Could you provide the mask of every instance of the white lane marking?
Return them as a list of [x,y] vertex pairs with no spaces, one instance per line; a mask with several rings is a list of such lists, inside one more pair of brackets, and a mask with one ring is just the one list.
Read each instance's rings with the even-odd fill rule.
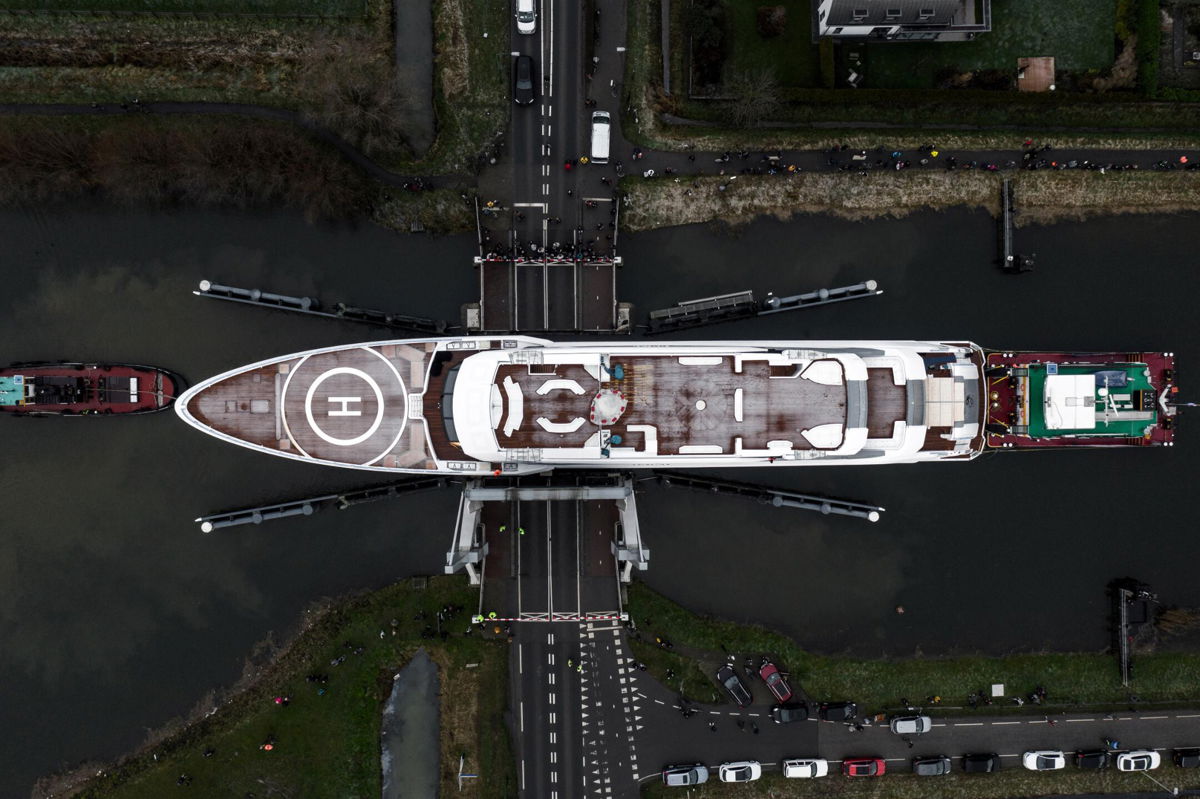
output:
[[1200,714],[1189,714],[1187,715],[1177,715],[1176,718],[1200,718]]
[[523,674],[523,644],[518,645],[519,674]]
[[958,727],[965,727],[984,726],[984,722],[979,722],[977,723],[955,723],[951,726]]
[[[1083,718],[1079,719],[1068,719],[1064,720],[1068,723],[1089,722],[1095,721],[1095,719],[1089,718]],[[1161,718],[1166,718],[1165,716]]]
[[524,707],[523,700],[521,700],[519,709],[520,729],[523,734],[524,732]]
[[[551,98],[553,97],[554,87],[554,55],[555,49],[553,45],[554,9],[554,2],[549,2],[549,29],[551,44],[549,52],[549,62],[550,68],[548,73],[551,78],[548,93]],[[542,63],[546,63],[545,55]]]
[[522,757],[521,766],[521,785],[523,791],[526,787],[525,768],[525,761]]
[[991,722],[991,724],[996,726],[1007,725],[1016,725],[1024,722],[1019,721],[1004,721],[1002,722],[998,721],[996,722]]
[[1155,720],[1166,719],[1170,717],[1164,715],[1162,716],[1142,716],[1141,719],[1144,720]]
[[549,685],[555,685],[556,676],[554,672],[550,672],[548,675]]

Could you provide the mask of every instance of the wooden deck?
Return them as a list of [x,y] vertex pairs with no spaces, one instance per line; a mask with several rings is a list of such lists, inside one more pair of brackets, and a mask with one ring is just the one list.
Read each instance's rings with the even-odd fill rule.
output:
[[[545,367],[532,375],[528,366],[501,366],[495,380],[504,404],[502,419],[508,419],[509,409],[505,381],[520,384],[524,418],[518,429],[506,431],[503,420],[497,433],[500,447],[576,448],[585,446],[601,428],[588,419],[592,400],[600,386],[620,390],[627,400],[626,412],[606,429],[622,437],[621,446],[645,451],[650,435],[657,441],[657,453],[667,455],[697,453],[688,447],[708,447],[712,453],[732,454],[740,437],[742,449],[766,450],[769,442],[788,441],[796,449],[814,448],[802,433],[825,424],[845,425],[846,392],[845,385],[828,386],[794,376],[794,367],[781,372],[762,361],[748,361],[735,373],[733,357],[722,357],[714,363],[689,364],[674,356],[624,356],[618,359],[625,372],[622,380],[597,381],[580,365]],[[568,387],[541,392],[549,380],[570,381],[583,390],[579,393]],[[583,421],[573,429],[566,429],[577,420]]]
[[290,359],[234,375],[203,390],[193,398],[188,408],[196,419],[223,433],[251,443],[304,457],[357,465],[374,465],[398,468],[434,468],[427,454],[425,429],[419,420],[408,420],[408,394],[423,390],[427,352],[407,345],[387,345],[379,347],[358,347]]
[[906,385],[895,386],[892,369],[883,368],[868,368],[867,388],[868,437],[875,439],[889,439],[893,436],[895,422],[905,420],[907,411],[908,390]]

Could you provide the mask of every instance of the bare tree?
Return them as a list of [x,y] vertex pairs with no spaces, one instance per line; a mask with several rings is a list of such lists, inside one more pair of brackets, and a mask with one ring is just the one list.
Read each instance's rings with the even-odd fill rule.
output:
[[347,36],[338,38],[325,37],[316,40],[306,53],[306,62],[299,73],[299,84],[303,93],[313,99],[311,118],[341,136],[366,154],[399,152],[412,155],[403,133],[403,110],[400,100],[400,87],[391,64],[373,49],[372,41],[364,37]]
[[735,72],[724,88],[726,94],[733,97],[728,109],[729,120],[738,127],[753,127],[758,125],[777,108],[780,100],[779,86],[774,72],[771,68],[758,70],[743,70]]

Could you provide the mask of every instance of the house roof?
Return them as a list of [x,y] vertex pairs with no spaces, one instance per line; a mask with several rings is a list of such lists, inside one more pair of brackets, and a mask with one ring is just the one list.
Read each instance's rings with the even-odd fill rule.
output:
[[[969,0],[832,0],[826,24],[830,26],[869,25],[948,25]],[[932,16],[922,13],[932,11]],[[866,11],[865,18],[860,12]]]

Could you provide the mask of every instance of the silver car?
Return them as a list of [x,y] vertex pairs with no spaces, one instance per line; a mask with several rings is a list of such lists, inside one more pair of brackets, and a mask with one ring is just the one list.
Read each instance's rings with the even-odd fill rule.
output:
[[662,773],[663,783],[668,786],[677,787],[682,787],[703,784],[708,780],[709,772],[705,765],[697,763],[689,765],[672,765],[665,767]]

